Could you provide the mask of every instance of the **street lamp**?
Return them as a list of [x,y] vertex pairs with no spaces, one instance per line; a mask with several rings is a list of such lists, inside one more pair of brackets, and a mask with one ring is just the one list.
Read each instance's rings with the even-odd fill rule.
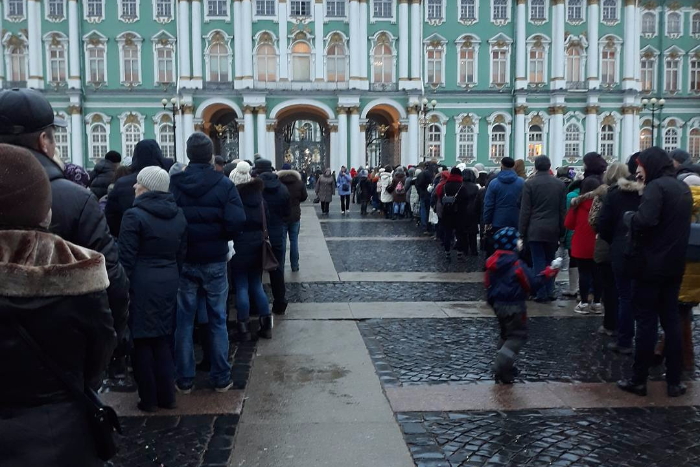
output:
[[162,99],[161,104],[166,111],[169,103],[170,104],[172,113],[173,139],[173,147],[174,157],[177,161],[177,149],[176,126],[176,114],[180,113],[185,106],[179,105],[177,99],[174,97],[169,100],[165,98]]
[[427,154],[427,140],[426,133],[430,123],[428,119],[428,113],[432,111],[436,108],[437,102],[435,99],[431,101],[424,97],[421,102],[421,105],[419,109],[420,120],[420,124],[423,129],[423,162],[427,161],[426,160]]
[[641,100],[642,108],[646,110],[648,106],[652,114],[651,125],[651,146],[654,147],[654,139],[655,131],[654,127],[655,119],[655,114],[657,111],[660,113],[665,104],[665,99],[662,98],[657,100],[656,98],[647,99],[645,98]]

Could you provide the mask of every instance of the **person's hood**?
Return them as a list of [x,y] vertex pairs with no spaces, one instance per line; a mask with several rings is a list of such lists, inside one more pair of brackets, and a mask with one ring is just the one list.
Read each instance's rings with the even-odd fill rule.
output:
[[135,198],[134,207],[137,207],[147,212],[156,217],[164,219],[172,219],[178,214],[178,207],[175,201],[174,196],[170,193],[156,192],[150,191],[152,192],[147,192]]
[[187,170],[171,176],[171,186],[175,186],[187,195],[194,198],[198,198],[209,192],[221,179],[225,178],[224,174],[219,172],[215,171],[213,166],[209,164],[189,163]]
[[663,176],[675,176],[675,170],[671,159],[666,152],[661,149],[656,147],[652,147],[642,152],[639,157],[638,162],[645,170],[645,184],[648,184],[652,181]]
[[629,192],[637,192],[641,196],[644,190],[644,186],[641,182],[629,180],[625,178],[620,178],[617,182],[617,186],[620,191]]
[[262,194],[265,184],[258,176],[257,178],[253,178],[248,182],[240,184],[236,186],[243,204],[244,206],[255,207],[259,205],[262,199]]
[[[46,232],[27,230],[0,230],[0,278],[0,297],[19,298],[38,298],[76,296],[104,290],[109,286],[104,256],[99,253],[68,242],[57,236]],[[0,306],[0,310],[9,310],[13,307]]]
[[290,169],[288,170],[281,170],[277,171],[277,175],[280,180],[284,183],[292,183],[296,180],[301,181],[302,179],[301,174],[295,170]]
[[382,172],[380,175],[380,179],[385,180],[392,178],[392,175],[390,173],[386,172]]
[[519,258],[519,254],[515,251],[503,250],[498,250],[490,257],[489,257],[486,263],[486,269],[491,272],[498,273],[504,273],[510,270]]
[[264,190],[267,192],[273,193],[280,189],[282,184],[278,177],[276,173],[270,172],[266,172],[261,174],[256,177],[260,179],[264,182]]
[[451,174],[450,174],[447,179],[447,183],[460,183],[460,185],[463,181],[463,177],[461,175]]
[[583,162],[585,166],[584,178],[591,175],[595,175],[602,176],[605,172],[607,168],[607,161],[599,154],[595,152],[590,152],[584,155]]
[[163,168],[163,158],[161,149],[157,142],[151,139],[139,141],[134,149],[131,167],[134,173],[139,171],[145,167],[152,166],[157,166]]
[[406,174],[403,172],[395,172],[394,175],[394,177],[400,180],[405,180],[406,178]]
[[689,173],[700,174],[700,165],[692,163],[692,161],[687,161],[679,166],[677,170],[677,174],[680,175],[680,174]]
[[498,173],[497,178],[501,183],[510,184],[514,183],[515,181],[519,179],[518,175],[517,174],[514,170],[502,170],[502,171]]
[[467,168],[462,171],[462,174],[463,182],[474,183],[476,183],[476,174],[473,169],[469,168]]
[[100,174],[115,171],[116,165],[114,162],[104,159],[98,161],[93,170],[96,174]]

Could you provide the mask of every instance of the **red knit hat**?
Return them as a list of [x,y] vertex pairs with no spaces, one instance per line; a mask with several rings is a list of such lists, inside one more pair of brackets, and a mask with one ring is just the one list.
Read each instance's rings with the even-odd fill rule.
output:
[[40,162],[27,150],[13,145],[0,144],[0,226],[11,227],[38,227],[47,217],[51,208],[52,199],[50,182]]

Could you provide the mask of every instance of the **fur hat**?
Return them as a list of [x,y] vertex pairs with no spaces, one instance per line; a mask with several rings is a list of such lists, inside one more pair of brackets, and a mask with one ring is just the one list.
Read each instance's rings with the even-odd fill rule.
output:
[[52,201],[50,182],[40,162],[27,150],[19,147],[0,143],[0,225],[12,227],[38,227],[42,225],[49,215]]
[[506,227],[497,231],[494,235],[493,240],[494,240],[496,249],[500,250],[517,251],[518,249],[518,239],[519,235],[517,230],[512,227]]
[[116,151],[112,150],[111,150],[106,153],[105,158],[105,159],[114,163],[120,163],[122,159],[122,157],[120,153]]
[[272,162],[268,159],[263,158],[259,158],[255,160],[255,169],[256,173],[261,174],[261,173],[272,172]]
[[213,154],[213,144],[210,138],[205,134],[201,132],[194,132],[188,139],[186,145],[186,150],[187,156],[192,163],[201,163],[206,164],[211,162]]
[[139,171],[137,178],[137,183],[150,191],[159,192],[169,192],[170,178],[169,174],[162,168],[155,166],[148,166]]
[[250,174],[251,168],[250,164],[244,161],[242,161],[237,164],[236,168],[232,171],[229,177],[232,182],[236,185],[240,185],[249,182],[252,178]]

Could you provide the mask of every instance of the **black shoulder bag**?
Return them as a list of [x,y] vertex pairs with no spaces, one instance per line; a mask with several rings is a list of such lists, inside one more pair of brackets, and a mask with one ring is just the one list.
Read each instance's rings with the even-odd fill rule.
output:
[[93,438],[98,457],[103,461],[107,461],[115,456],[118,450],[114,437],[114,433],[123,433],[116,413],[113,408],[102,403],[97,393],[91,388],[79,389],[70,379],[67,374],[54,363],[20,323],[15,320],[14,324],[20,336],[46,368],[50,370],[66,388],[72,396],[83,404]]

